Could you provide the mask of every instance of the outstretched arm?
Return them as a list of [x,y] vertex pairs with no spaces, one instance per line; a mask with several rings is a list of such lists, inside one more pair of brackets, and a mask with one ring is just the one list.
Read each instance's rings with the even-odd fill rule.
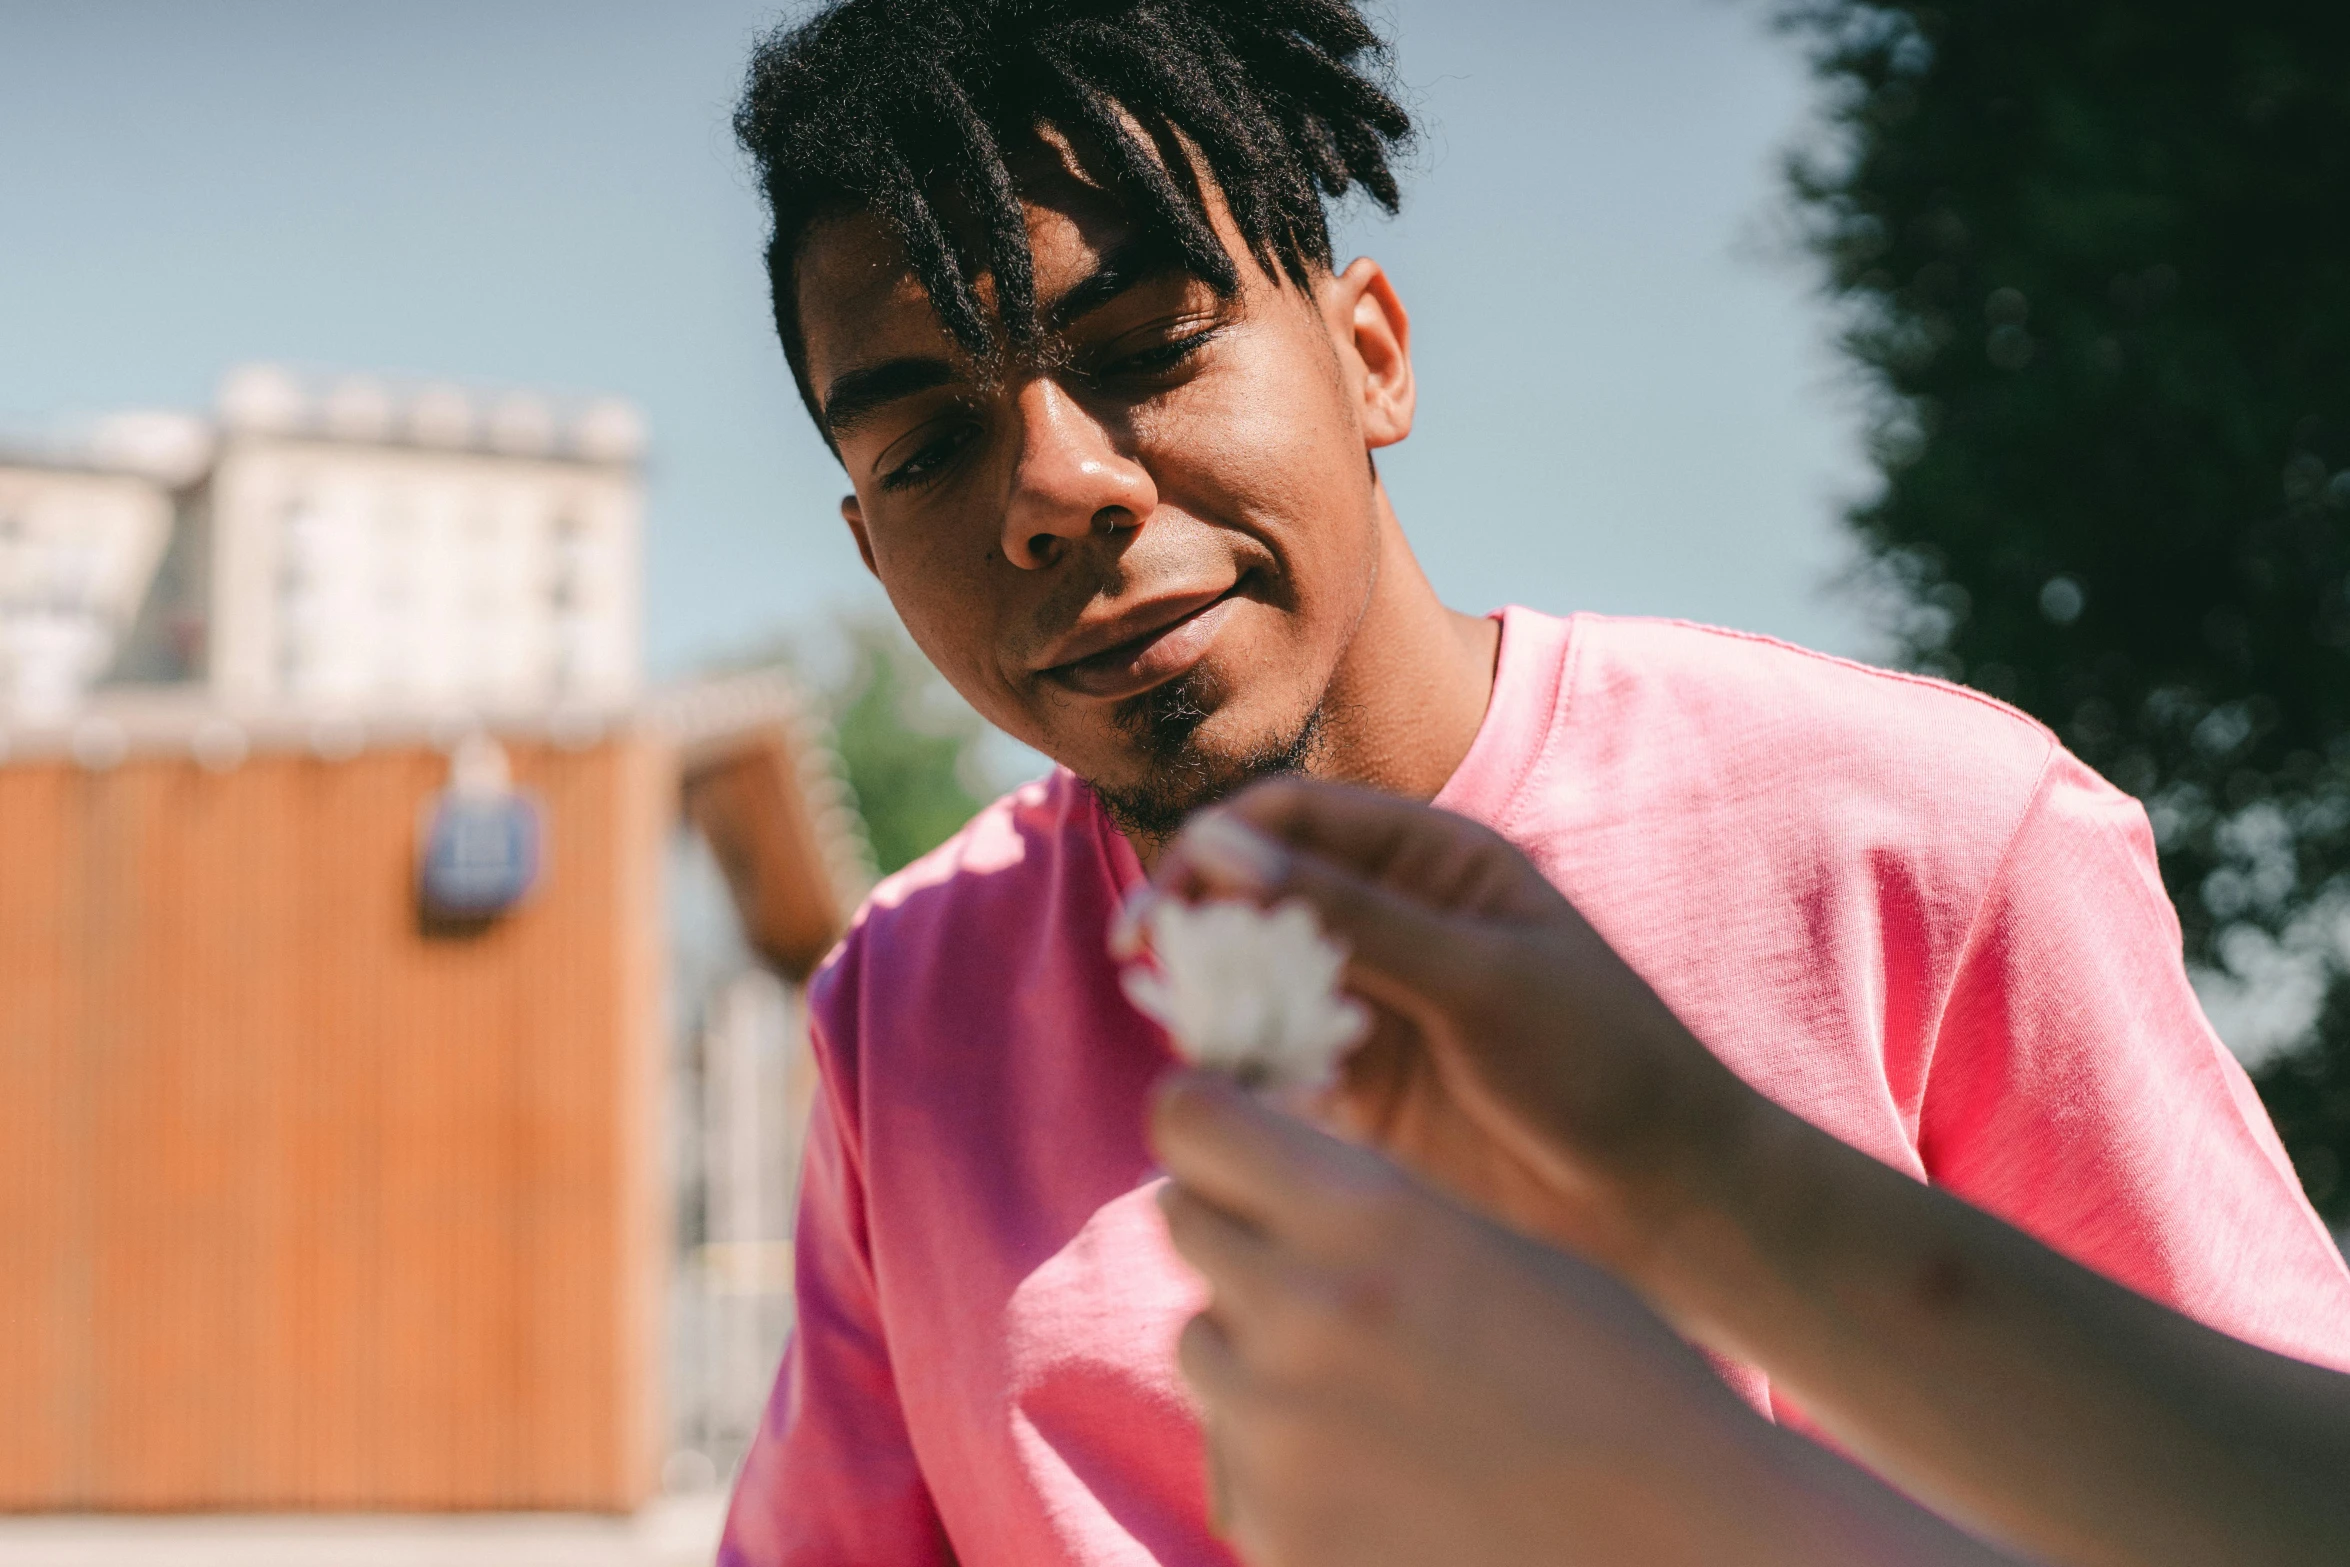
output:
[[1696,1343],[1760,1366],[1848,1449],[1944,1511],[2024,1551],[2062,1562],[2295,1563],[2350,1560],[2350,1379],[2251,1347],[2170,1313],[1947,1194],[1915,1183],[1782,1110],[1725,1070],[1542,877],[1499,837],[1455,817],[1361,792],[1283,782],[1258,789],[1189,830],[1161,864],[1157,885],[1174,894],[1306,899],[1355,948],[1349,981],[1383,1008],[1392,1027],[1353,1069],[1335,1112],[1457,1192],[1612,1269]]

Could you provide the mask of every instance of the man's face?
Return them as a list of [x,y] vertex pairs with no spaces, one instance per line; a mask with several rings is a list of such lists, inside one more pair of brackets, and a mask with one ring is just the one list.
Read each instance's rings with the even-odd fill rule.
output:
[[[883,225],[862,215],[817,226],[800,254],[798,299],[809,380],[854,488],[842,511],[913,638],[962,695],[994,723],[1090,780],[1126,827],[1157,836],[1190,808],[1260,773],[1302,765],[1310,753],[1325,692],[1368,601],[1379,561],[1381,511],[1367,451],[1409,431],[1409,367],[1402,363],[1402,312],[1369,262],[1302,292],[1257,268],[1218,213],[1243,281],[1229,299],[1140,246],[1118,206],[1060,156],[1030,162],[1022,179],[1047,351],[984,379],[952,341]],[[1365,322],[1383,336],[1365,372]]]

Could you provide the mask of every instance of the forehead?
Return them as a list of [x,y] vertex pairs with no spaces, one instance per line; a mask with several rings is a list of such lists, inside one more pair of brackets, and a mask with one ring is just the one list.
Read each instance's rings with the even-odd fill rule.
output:
[[[956,353],[898,238],[888,224],[870,211],[854,211],[817,221],[803,240],[795,269],[795,299],[810,380],[819,388],[844,368],[914,353]],[[1022,201],[1038,298],[1047,302],[1096,270],[1102,258],[1136,235],[1137,229],[1118,200],[1080,170],[1066,150],[1051,146],[1010,161]],[[992,279],[979,280],[980,298],[993,306]],[[966,237],[966,255],[980,249]]]

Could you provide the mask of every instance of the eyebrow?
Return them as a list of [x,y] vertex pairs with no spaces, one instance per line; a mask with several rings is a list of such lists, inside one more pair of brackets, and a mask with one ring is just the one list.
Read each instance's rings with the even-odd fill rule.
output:
[[[908,356],[850,369],[831,381],[822,403],[824,428],[836,445],[892,403],[953,382],[964,373],[947,359],[933,356]],[[1045,326],[1051,333],[1063,331],[1134,287],[1173,275],[1193,275],[1193,271],[1170,245],[1139,235],[1110,249],[1093,271],[1054,300],[1044,312]]]
[[1094,271],[1054,300],[1044,314],[1048,330],[1063,331],[1135,286],[1172,275],[1190,275],[1192,270],[1172,247],[1150,236],[1136,236],[1113,247],[1104,255]]
[[823,403],[823,424],[836,445],[889,404],[952,382],[959,372],[946,359],[935,357],[903,357],[849,370],[830,382]]

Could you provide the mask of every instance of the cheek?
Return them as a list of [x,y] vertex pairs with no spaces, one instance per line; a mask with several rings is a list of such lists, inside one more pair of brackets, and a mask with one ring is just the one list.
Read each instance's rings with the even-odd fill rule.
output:
[[1285,410],[1278,396],[1267,395],[1247,417],[1211,424],[1203,430],[1205,480],[1222,492],[1202,500],[1202,513],[1243,529],[1273,557],[1269,613],[1253,617],[1248,644],[1231,650],[1253,669],[1247,684],[1286,708],[1320,690],[1353,630],[1376,576],[1378,539],[1359,439],[1333,412],[1327,388],[1303,387]]
[[876,574],[894,602],[911,615],[931,605],[951,604],[967,595],[971,571],[961,551],[942,544],[935,531],[916,527],[885,527],[874,530],[871,539]]
[[1368,465],[1361,428],[1322,343],[1294,336],[1249,354],[1162,410],[1140,434],[1178,477],[1165,498],[1253,532],[1275,552],[1298,608],[1315,608],[1324,599],[1357,597],[1377,544]]
[[1006,701],[989,655],[994,645],[992,605],[985,591],[985,549],[954,548],[940,541],[940,530],[876,528],[870,536],[876,572],[894,610],[919,649],[968,702],[994,720]]
[[1273,351],[1246,355],[1222,373],[1205,377],[1195,392],[1164,411],[1167,434],[1193,450],[1212,455],[1218,468],[1291,510],[1346,505],[1352,497],[1329,489],[1331,478],[1350,469],[1363,451],[1362,437],[1329,367],[1311,354],[1311,346],[1291,343]]
[[888,594],[907,616],[927,610],[964,623],[985,615],[993,593],[1003,591],[995,572],[1010,481],[1008,454],[995,451],[982,453],[976,466],[939,491],[868,495],[859,491],[876,573]]

